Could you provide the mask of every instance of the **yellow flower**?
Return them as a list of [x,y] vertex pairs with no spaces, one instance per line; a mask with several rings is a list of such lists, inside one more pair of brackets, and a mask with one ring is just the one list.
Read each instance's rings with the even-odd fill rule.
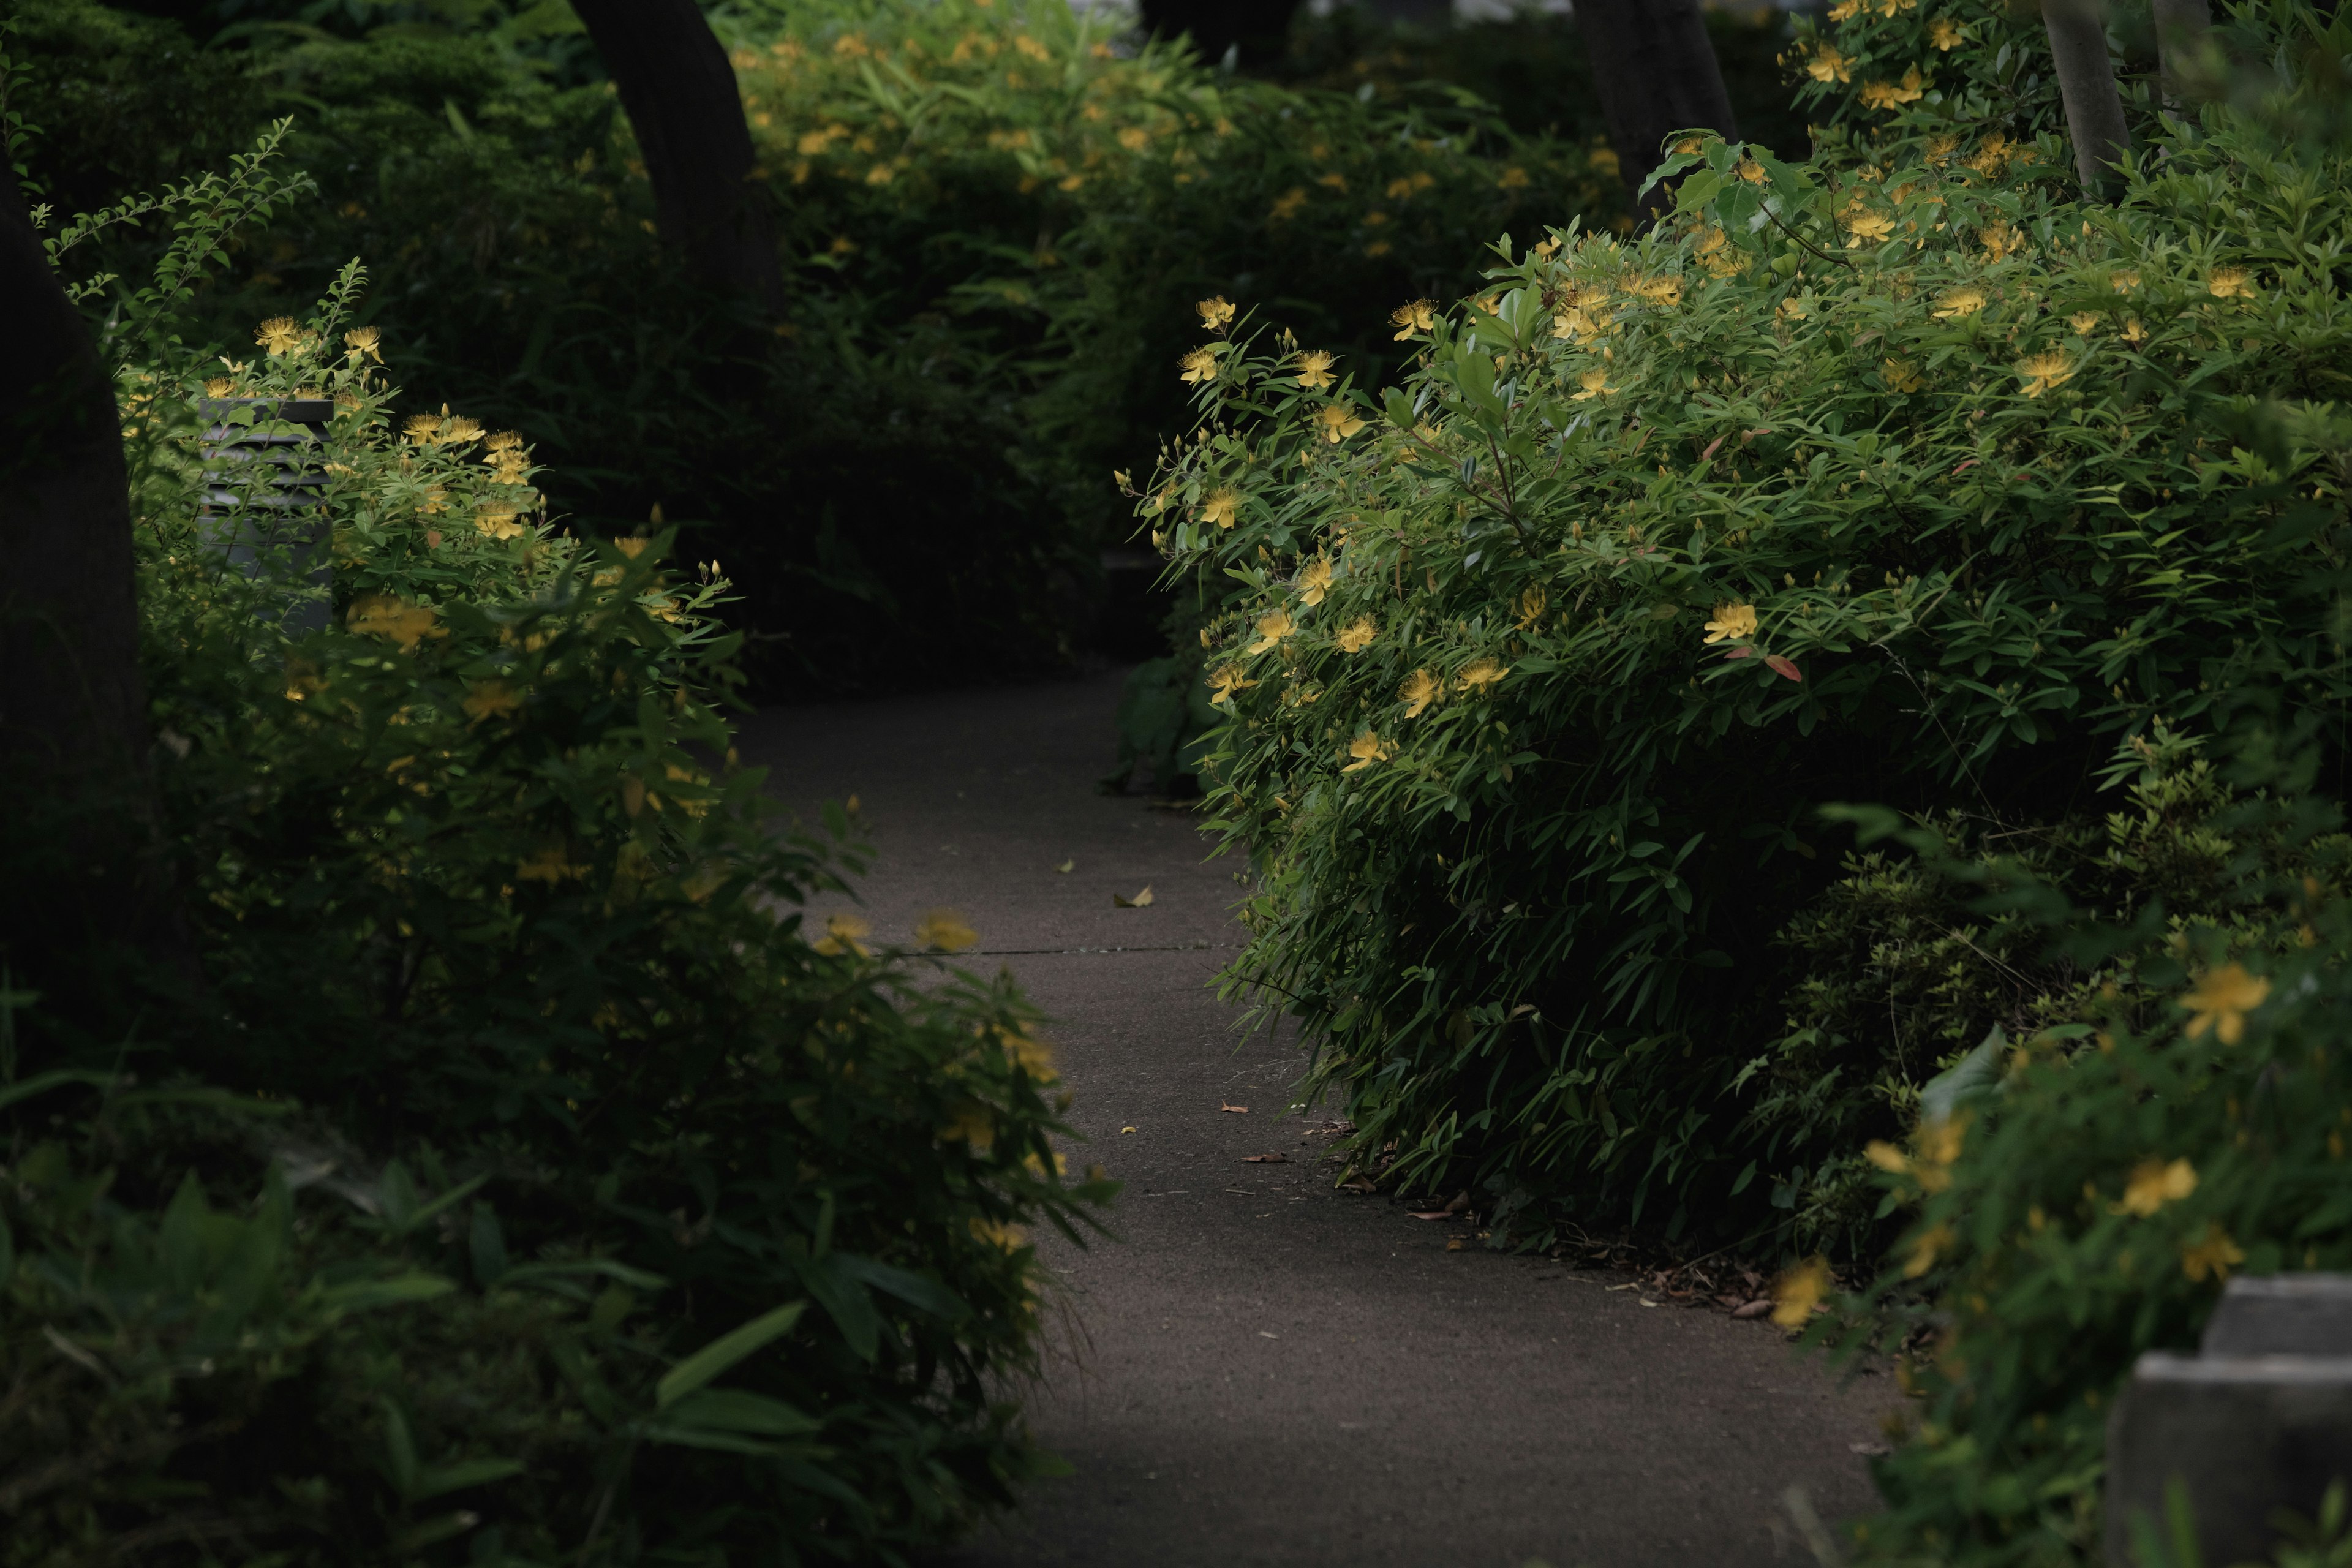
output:
[[2269,979],[2249,973],[2242,965],[2232,963],[2205,974],[2191,992],[2180,999],[2180,1005],[2195,1014],[2186,1030],[2188,1037],[2195,1039],[2218,1024],[2218,1037],[2224,1046],[2234,1046],[2242,1038],[2245,1015],[2261,1006],[2271,990]]
[[506,717],[521,710],[524,698],[505,680],[487,679],[470,683],[461,705],[465,712],[477,722],[494,718]]
[[234,383],[231,378],[224,376],[207,379],[204,384],[206,395],[215,398],[226,398],[234,394]]
[[566,847],[560,842],[543,848],[528,859],[518,863],[515,873],[517,880],[540,880],[552,885],[566,879],[583,877],[590,868],[572,863]]
[[1130,152],[1142,152],[1150,143],[1150,132],[1142,127],[1130,126],[1120,130],[1116,137],[1121,146]]
[[2101,319],[2097,313],[2093,311],[2081,311],[2071,314],[2068,319],[2070,325],[2078,335],[2088,336],[2095,332]]
[[1889,357],[1882,362],[1882,377],[1891,390],[1899,394],[1916,393],[1924,387],[1924,379],[1915,365],[1909,362]]
[[466,416],[452,416],[444,421],[436,437],[441,443],[454,445],[476,439],[484,434],[483,426],[478,422]]
[[1967,34],[1964,26],[1948,18],[1938,17],[1929,23],[1928,35],[1930,43],[1939,51],[1948,53],[1967,38]]
[[1598,366],[1580,374],[1578,379],[1581,390],[1572,397],[1572,401],[1583,401],[1612,394],[1620,389],[1607,384],[1608,372],[1606,366]]
[[1842,23],[1853,17],[1860,11],[1862,0],[1839,0],[1838,4],[1832,5],[1827,12],[1827,17],[1831,22]]
[[979,937],[958,910],[949,908],[936,908],[926,912],[919,921],[914,929],[915,939],[921,947],[958,953],[977,944]]
[[1341,769],[1342,773],[1353,773],[1369,767],[1393,755],[1393,750],[1372,731],[1367,730],[1359,734],[1349,744],[1347,754],[1355,759]]
[[[513,460],[519,464],[527,462],[527,458],[519,456],[524,440],[518,431],[507,430],[489,435],[485,444],[487,451],[491,454],[514,453],[519,454]],[[501,460],[494,456],[492,461]]]
[[1370,617],[1360,617],[1337,635],[1335,641],[1341,651],[1351,654],[1360,651],[1373,641],[1378,635],[1378,626]]
[[1319,555],[1301,566],[1297,581],[1302,603],[1309,606],[1321,604],[1332,582],[1332,569],[1328,561]]
[[1946,292],[1930,314],[1937,319],[1949,320],[1968,317],[1983,310],[1987,303],[1987,297],[1981,289],[1971,285],[1962,285]]
[[1769,178],[1767,172],[1759,163],[1744,153],[1735,166],[1735,174],[1745,183],[1762,184]]
[[1707,635],[1704,640],[1705,645],[1711,645],[1728,639],[1747,640],[1755,635],[1758,623],[1756,612],[1751,604],[1718,605],[1714,611],[1714,617],[1704,625]]
[[1864,1156],[1872,1164],[1890,1173],[1902,1174],[1909,1172],[1913,1166],[1910,1158],[1894,1145],[1880,1140],[1872,1140],[1865,1145]]
[[1204,329],[1219,331],[1233,321],[1236,308],[1220,296],[1196,302],[1195,308],[1201,317]]
[[1022,1226],[1006,1223],[986,1220],[974,1216],[968,1221],[968,1227],[975,1238],[997,1247],[1008,1253],[1017,1252],[1027,1244],[1026,1233]]
[[517,513],[509,511],[485,510],[477,514],[475,521],[478,531],[493,540],[506,540],[519,537],[526,531]]
[[1294,634],[1297,628],[1286,610],[1277,609],[1259,618],[1255,625],[1259,638],[1244,650],[1247,654],[1255,655],[1276,647],[1285,639]]
[[2221,299],[2238,298],[2250,299],[2256,297],[2251,272],[2247,268],[2231,267],[2214,269],[2209,276],[2207,288],[2212,296]]
[[404,435],[412,441],[422,443],[431,440],[442,422],[436,416],[420,414],[409,417],[404,424]]
[[1240,496],[1234,489],[1227,487],[1213,491],[1202,500],[1200,515],[1200,521],[1216,523],[1223,528],[1231,529],[1235,523]]
[[1865,243],[1880,243],[1888,238],[1894,231],[1894,218],[1889,215],[1850,209],[1843,217],[1849,235],[1846,249],[1856,248]]
[[[994,1120],[988,1108],[976,1100],[965,1100],[957,1102],[947,1123],[939,1129],[936,1135],[943,1142],[968,1142],[975,1152],[984,1152],[992,1146],[995,1130]],[[992,1240],[997,1238],[992,1233],[982,1229],[983,1222],[975,1217],[969,1222],[975,1236]],[[1008,1230],[1012,1227],[997,1226],[993,1230]]]
[[2024,249],[2025,238],[2021,233],[2005,222],[1998,222],[1979,231],[1979,237],[1988,259],[1996,262]]
[[1663,274],[1629,279],[1623,284],[1627,291],[1661,306],[1670,308],[1680,304],[1682,286],[1679,277]]
[[870,934],[871,928],[868,921],[853,914],[836,913],[827,917],[825,923],[826,936],[814,944],[815,952],[832,956],[852,953],[864,957],[867,951],[859,940]]
[[1355,415],[1348,405],[1334,404],[1318,410],[1314,419],[1321,426],[1320,435],[1327,443],[1335,444],[1362,430],[1366,422]]
[[383,637],[406,652],[426,636],[443,636],[435,610],[384,595],[368,595],[355,601],[347,613],[347,624],[354,633]]
[[1474,692],[1483,688],[1499,682],[1507,672],[1507,668],[1492,658],[1481,658],[1464,668],[1458,678],[1458,689]]
[[2244,1262],[2246,1255],[2231,1239],[2218,1222],[2209,1221],[2201,1239],[2182,1248],[2183,1271],[2190,1280],[2201,1280],[2210,1276],[2218,1281],[2226,1279],[2232,1266]]
[[1301,353],[1297,358],[1296,381],[1299,386],[1309,389],[1320,389],[1331,385],[1334,379],[1330,370],[1336,357],[1327,351],[1314,350]]
[[1818,82],[1851,82],[1853,58],[1843,54],[1832,46],[1822,43],[1807,65],[1808,74]]
[[2140,285],[2141,278],[2137,269],[2126,268],[2117,270],[2110,274],[2110,285],[2116,292],[2126,292],[2136,289]]
[[2072,378],[2076,367],[2071,357],[2062,350],[2053,350],[2028,358],[2014,367],[2015,373],[2029,383],[2021,391],[2026,397],[2035,397]]
[[[1012,1032],[1002,1039],[1007,1055],[1024,1074],[1040,1082],[1050,1083],[1056,1080],[1058,1073],[1053,1063],[1052,1048],[1048,1043],[1022,1032]],[[1057,1173],[1063,1163],[1062,1156],[1055,1157]]]
[[1809,316],[1809,309],[1801,298],[1790,296],[1780,300],[1776,307],[1775,313],[1778,319],[1802,321]]
[[1296,216],[1307,201],[1307,192],[1304,185],[1291,187],[1276,199],[1269,211],[1269,218],[1278,221],[1287,220]]
[[344,334],[344,341],[347,349],[352,356],[365,355],[379,363],[383,363],[380,350],[381,330],[372,325],[351,330]]
[[1914,1241],[1912,1255],[1903,1268],[1904,1278],[1914,1279],[1923,1276],[1932,1268],[1938,1256],[1957,1239],[1949,1225],[1939,1222],[1924,1232]]
[[1426,669],[1416,669],[1400,687],[1399,697],[1407,703],[1406,718],[1416,717],[1430,706],[1442,693],[1442,684]]
[[1229,705],[1235,693],[1256,684],[1254,680],[1244,679],[1241,665],[1228,664],[1208,674],[1207,682],[1212,689],[1211,703],[1220,706]]
[[1180,359],[1181,380],[1188,384],[1204,383],[1215,378],[1219,372],[1218,357],[1212,348],[1203,347],[1188,353]]
[[1393,335],[1394,341],[1404,341],[1417,332],[1433,331],[1435,305],[1433,300],[1423,299],[1412,301],[1391,312],[1390,322],[1399,330]]
[[2127,318],[2118,335],[2125,341],[2136,345],[2146,341],[2148,335],[2137,315]]
[[2136,1166],[2128,1178],[2120,1208],[2141,1218],[2153,1215],[2168,1202],[2181,1200],[2194,1193],[2199,1178],[2191,1163],[2184,1158],[2170,1161],[2148,1160]]
[[1518,596],[1516,607],[1517,624],[1520,630],[1530,630],[1542,615],[1548,604],[1548,595],[1542,585],[1531,585]]
[[1771,1314],[1772,1322],[1787,1331],[1804,1327],[1833,1285],[1827,1259],[1818,1254],[1780,1275],[1773,1283],[1771,1293],[1777,1306]]
[[296,322],[289,317],[275,317],[262,321],[256,331],[256,342],[274,357],[294,353],[301,344],[302,335]]

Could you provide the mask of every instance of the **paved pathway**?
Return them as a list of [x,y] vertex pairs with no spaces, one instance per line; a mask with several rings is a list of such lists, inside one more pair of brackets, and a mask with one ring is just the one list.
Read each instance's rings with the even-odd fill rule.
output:
[[[1384,1199],[1334,1192],[1297,1118],[1282,1114],[1302,1058],[1287,1036],[1244,1037],[1206,983],[1241,940],[1229,916],[1238,864],[1216,858],[1191,818],[1094,792],[1112,759],[1116,674],[1061,684],[761,713],[744,728],[743,756],[774,768],[778,793],[799,806],[857,794],[880,854],[862,897],[877,935],[904,940],[924,909],[955,906],[982,935],[975,966],[1008,964],[1047,1012],[1086,1145],[1072,1159],[1104,1161],[1128,1185],[1115,1219],[1123,1241],[1047,1250],[1068,1306],[1066,1351],[1030,1404],[1038,1431],[1076,1473],[1034,1486],[1021,1516],[944,1559],[940,1568],[1488,1568],[1809,1563],[1779,1520],[1783,1489],[1799,1484],[1832,1517],[1869,1506],[1862,1459],[1891,1393],[1874,1376],[1843,1388],[1767,1325],[1643,1302],[1624,1279],[1445,1245],[1456,1226],[1415,1221]],[[1150,885],[1148,909],[1113,907]],[[1270,1151],[1291,1156],[1283,1165],[1243,1163]]]

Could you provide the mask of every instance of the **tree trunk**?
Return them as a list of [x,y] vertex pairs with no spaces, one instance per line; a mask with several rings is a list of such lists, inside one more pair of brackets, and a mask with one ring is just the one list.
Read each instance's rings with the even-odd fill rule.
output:
[[[1659,160],[1664,138],[1675,131],[1706,128],[1735,140],[1738,132],[1698,0],[1580,0],[1574,12],[1628,192],[1636,192]],[[1640,201],[1650,218],[1664,210],[1672,195],[1661,185]]]
[[1286,50],[1289,27],[1301,0],[1141,0],[1141,19],[1147,32],[1170,41],[1183,34],[1190,37],[1198,55],[1213,66],[1233,52],[1243,68],[1259,68],[1279,59]]
[[2120,182],[2113,165],[2128,151],[2129,138],[2109,56],[2103,5],[2099,0],[2044,0],[2042,10],[2079,176],[2086,195],[2109,199]]
[[140,667],[133,547],[121,425],[110,379],[44,250],[12,172],[0,162],[0,557],[8,564],[0,576],[0,773],[9,798],[1,865],[10,884],[0,902],[0,938],[18,969],[64,952],[95,956],[99,945],[145,950],[177,967],[184,952],[169,902],[169,874],[159,850],[145,692]]
[[694,0],[573,0],[573,5],[616,87],[638,142],[655,194],[660,238],[683,258],[689,276],[706,287],[751,300],[767,311],[781,310],[783,295],[772,216],[766,195],[753,179],[754,153],[731,64]]

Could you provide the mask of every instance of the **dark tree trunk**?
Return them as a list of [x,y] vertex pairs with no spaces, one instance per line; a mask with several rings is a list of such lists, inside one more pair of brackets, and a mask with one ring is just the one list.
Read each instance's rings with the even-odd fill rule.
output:
[[2121,182],[2115,165],[2129,149],[2128,132],[2110,58],[2103,5],[2099,0],[2044,0],[2043,15],[2079,175],[2085,193],[2098,199],[2110,199]]
[[1286,50],[1289,28],[1301,0],[1141,0],[1141,19],[1147,31],[1165,40],[1189,34],[1199,55],[1212,65],[1219,62],[1230,52],[1237,52],[1239,65],[1246,68],[1266,66],[1279,59]]
[[0,163],[0,785],[8,792],[4,868],[11,883],[0,899],[0,937],[16,965],[110,942],[178,963],[182,949],[156,832],[149,728],[140,661],[133,547],[120,419],[111,384],[86,326],[48,261],[13,174]]
[[[1698,0],[1578,0],[1575,14],[1627,189],[1635,193],[1660,160],[1664,139],[1675,131],[1705,127],[1732,140],[1739,134]],[[1671,201],[1670,193],[1657,186],[1642,204],[1653,217]]]
[[740,296],[770,311],[782,308],[782,291],[773,221],[766,194],[753,179],[754,153],[731,64],[694,0],[573,0],[573,5],[611,76],[639,144],[655,194],[660,237],[680,254],[692,279],[713,289]]

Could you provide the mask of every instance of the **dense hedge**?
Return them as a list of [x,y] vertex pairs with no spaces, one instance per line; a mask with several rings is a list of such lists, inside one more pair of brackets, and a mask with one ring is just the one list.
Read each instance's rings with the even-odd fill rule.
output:
[[[1004,1502],[1038,1459],[1008,1390],[1038,1363],[1047,1288],[1024,1226],[1070,1230],[1114,1190],[1100,1173],[1064,1174],[1060,1091],[1034,1015],[1010,987],[802,926],[802,900],[857,870],[856,832],[836,810],[822,839],[782,825],[730,746],[736,636],[712,621],[728,581],[670,557],[674,530],[590,542],[554,527],[529,443],[459,412],[393,416],[379,332],[351,321],[365,280],[355,263],[311,311],[269,320],[220,361],[187,349],[172,285],[131,290],[107,337],[122,374],[161,812],[184,918],[143,985],[97,994],[83,976],[140,970],[59,938],[39,972],[10,958],[0,1054],[0,1562],[401,1562],[900,1561]],[[290,545],[246,528],[255,563],[240,570],[205,493],[199,398],[331,398],[321,466],[332,589]],[[284,190],[252,164],[191,193],[164,271],[188,281],[240,213]],[[3,846],[12,889],[76,873],[53,860],[63,803],[20,796]],[[943,919],[917,938],[952,950],[971,933]]]
[[2032,841],[2128,914],[2170,888],[2083,848],[2159,725],[2209,733],[2256,691],[2331,710],[2344,699],[2335,583],[2342,547],[2342,276],[2306,239],[2342,223],[2338,153],[2300,153],[2244,115],[2159,126],[2120,206],[2080,205],[2029,30],[1994,6],[1859,13],[1799,57],[1851,102],[1813,166],[1712,142],[1691,144],[1676,220],[1637,243],[1576,232],[1506,241],[1477,300],[1399,310],[1398,333],[1423,347],[1414,377],[1376,404],[1303,355],[1317,344],[1251,329],[1212,339],[1202,428],[1148,489],[1141,507],[1181,570],[1240,586],[1206,637],[1210,690],[1231,715],[1212,760],[1222,823],[1260,867],[1253,946],[1230,976],[1294,1006],[1321,1040],[1314,1078],[1346,1099],[1366,1165],[1395,1142],[1395,1184],[1475,1177],[1511,1234],[1540,1242],[1554,1213],[1851,1246],[1874,1221],[1859,1145],[1901,1132],[1917,1084],[1997,1021],[2032,1031],[2086,978],[2061,968],[1913,994],[1906,1011],[1830,994],[1856,967],[1876,986],[1927,954],[1819,814],[1838,800],[1949,815],[1997,850]]

